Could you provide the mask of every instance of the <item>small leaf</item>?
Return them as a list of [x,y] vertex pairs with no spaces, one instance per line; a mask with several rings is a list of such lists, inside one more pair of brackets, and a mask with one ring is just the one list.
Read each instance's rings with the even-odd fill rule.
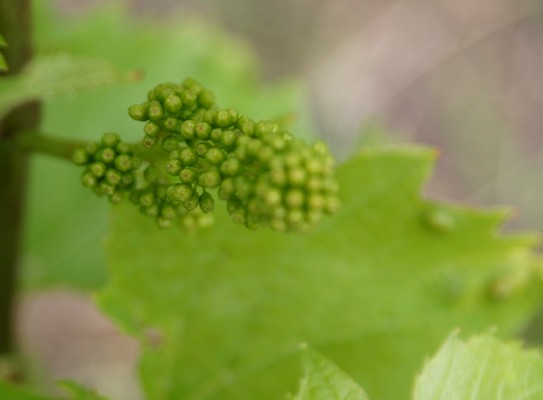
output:
[[[4,55],[0,52],[0,72],[6,71],[9,69]],[[0,34],[0,49],[2,49],[8,47],[7,41],[6,40],[3,35]]]
[[543,354],[538,351],[523,349],[520,343],[500,341],[490,334],[474,336],[465,342],[459,339],[457,330],[451,334],[434,357],[426,363],[423,371],[417,379],[414,392],[414,400],[492,400],[511,399],[534,400],[543,398]]
[[140,74],[135,72],[121,72],[114,66],[103,60],[60,54],[57,55],[35,58],[21,74],[0,80],[0,118],[13,108],[28,101],[41,99],[63,95],[74,95],[80,91],[92,89],[107,85],[140,79]]
[[294,400],[369,400],[363,389],[344,372],[329,360],[317,352],[312,350],[307,350],[304,355],[305,357],[305,375],[301,382],[299,391]]

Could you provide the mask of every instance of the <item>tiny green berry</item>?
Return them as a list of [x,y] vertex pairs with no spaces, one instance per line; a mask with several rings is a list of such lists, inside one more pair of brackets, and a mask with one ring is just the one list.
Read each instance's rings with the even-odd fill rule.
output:
[[72,155],[72,159],[75,164],[78,165],[82,166],[88,164],[89,160],[89,156],[85,149],[83,148],[79,148],[74,151]]
[[212,129],[209,135],[209,139],[215,143],[221,143],[221,142],[223,135],[223,130],[220,128],[216,128]]
[[101,139],[101,142],[104,147],[115,148],[115,146],[121,142],[121,140],[120,136],[116,133],[104,133]]
[[215,207],[215,202],[213,198],[210,193],[209,193],[205,191],[200,195],[199,200],[199,204],[201,209],[204,213],[208,213],[213,211]]
[[122,179],[120,185],[125,188],[131,187],[135,182],[135,178],[134,174],[130,173],[131,172],[127,172],[122,174]]
[[144,121],[148,119],[148,113],[147,115],[148,108],[148,104],[144,103],[142,104],[137,104],[130,106],[128,110],[129,116],[133,119],[137,121]]
[[183,105],[180,97],[174,94],[170,94],[164,101],[163,105],[165,110],[170,113],[176,113],[181,110],[181,109]]
[[143,213],[147,215],[152,217],[156,217],[159,215],[160,209],[158,205],[156,204],[152,204],[148,206],[142,206],[140,209]]
[[121,154],[115,158],[114,164],[117,170],[118,170],[122,172],[126,172],[132,169],[134,164],[133,161],[132,157],[127,154]]
[[195,150],[196,150],[197,155],[201,157],[204,157],[210,148],[211,147],[210,144],[209,144],[205,142],[199,142],[196,146]]
[[278,126],[275,122],[271,121],[260,121],[256,123],[255,132],[255,136],[259,137],[263,137],[269,135],[270,135],[276,132],[278,128]]
[[287,205],[292,208],[298,208],[302,206],[304,202],[304,194],[302,190],[298,189],[290,189],[286,194],[285,200]]
[[177,217],[177,213],[175,207],[174,207],[170,205],[165,205],[161,208],[160,213],[161,217],[165,218],[166,219],[171,220]]
[[298,167],[293,168],[289,169],[288,174],[288,180],[291,185],[295,186],[299,186],[303,185],[306,181],[307,175],[306,171],[302,168]]
[[221,200],[229,200],[233,195],[235,191],[234,179],[230,178],[225,178],[222,182],[218,192],[218,195]]
[[88,143],[85,148],[86,153],[92,156],[93,155],[99,150],[99,145],[96,143]]
[[165,229],[171,226],[172,222],[172,220],[164,217],[158,217],[156,221],[159,228],[164,229]]
[[256,125],[254,121],[249,118],[245,116],[242,116],[239,121],[239,125],[241,130],[245,135],[250,136],[254,136]]

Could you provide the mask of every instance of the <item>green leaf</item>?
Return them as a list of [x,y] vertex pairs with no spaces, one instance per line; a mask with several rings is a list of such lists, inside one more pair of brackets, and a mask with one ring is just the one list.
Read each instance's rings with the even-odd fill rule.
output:
[[533,274],[537,264],[533,250],[538,238],[531,235],[496,235],[496,231],[507,215],[501,210],[477,210],[423,200],[419,193],[435,159],[435,151],[416,147],[373,148],[362,151],[337,169],[342,205],[337,215],[324,221],[318,229],[305,235],[283,235],[263,230],[253,232],[232,223],[219,203],[216,208],[216,225],[191,236],[178,229],[160,230],[130,205],[114,208],[112,232],[108,245],[110,282],[98,298],[103,309],[146,345],[141,366],[144,390],[149,398],[174,399],[274,399],[295,388],[294,377],[300,375],[294,355],[301,340],[322,352],[363,386],[370,397],[385,400],[408,398],[413,377],[425,356],[435,350],[445,335],[457,326],[469,333],[484,330],[495,324],[505,336],[518,330],[538,307],[543,292]]
[[368,400],[367,396],[361,387],[350,378],[345,372],[341,370],[328,359],[315,351],[310,350],[305,352],[305,374],[300,386],[298,393],[292,400]]
[[427,362],[415,385],[414,394],[414,400],[490,400],[513,399],[534,400],[543,398],[543,356],[541,352],[533,350],[524,350],[520,342],[502,342],[489,333],[472,337],[466,342],[460,340],[457,331],[451,334],[434,357]]
[[82,90],[93,89],[102,86],[138,79],[139,75],[133,72],[122,72],[109,63],[102,60],[73,56],[65,54],[44,56],[33,59],[21,74],[0,80],[0,118],[13,108],[30,100],[38,100],[61,95],[73,95]]
[[5,400],[53,400],[52,398],[47,396],[43,396],[32,391],[31,389],[17,385],[11,384],[7,382],[0,381],[0,399]]
[[69,399],[74,400],[107,400],[109,399],[100,395],[95,391],[91,389],[87,388],[80,384],[72,381],[62,381],[58,383],[60,387],[70,394]]

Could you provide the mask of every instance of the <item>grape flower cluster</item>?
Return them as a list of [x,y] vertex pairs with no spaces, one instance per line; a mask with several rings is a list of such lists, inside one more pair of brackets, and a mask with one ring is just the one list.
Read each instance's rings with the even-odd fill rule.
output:
[[255,121],[246,116],[239,115],[235,109],[221,109],[217,107],[213,93],[190,78],[179,84],[170,83],[158,85],[148,93],[146,102],[129,106],[129,116],[135,120],[145,122],[143,129],[144,137],[137,147],[125,145],[116,134],[106,134],[99,145],[91,145],[74,153],[74,162],[86,167],[82,178],[84,185],[93,188],[99,195],[108,195],[113,202],[119,202],[128,191],[130,199],[144,214],[155,217],[159,226],[166,227],[178,219],[187,228],[206,221],[204,216],[215,209],[215,198],[225,201],[227,210],[233,221],[253,229],[263,226],[282,232],[305,231],[327,214],[331,214],[338,208],[337,183],[334,174],[334,161],[324,143],[306,144],[271,121]]

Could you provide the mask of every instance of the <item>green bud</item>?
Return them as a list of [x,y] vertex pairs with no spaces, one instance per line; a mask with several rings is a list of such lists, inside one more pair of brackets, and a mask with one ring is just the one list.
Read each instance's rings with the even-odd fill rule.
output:
[[148,119],[148,113],[147,115],[148,108],[148,104],[146,103],[142,103],[144,104],[137,104],[130,106],[128,110],[129,116],[133,119],[137,121],[144,121]]
[[229,130],[225,130],[222,135],[220,141],[221,139],[221,144],[227,149],[232,149],[236,144],[236,143],[238,136],[235,131]]
[[170,136],[165,137],[162,142],[162,149],[169,152],[176,149],[179,145],[179,141],[178,140],[174,135],[170,135]]
[[180,155],[180,159],[183,165],[186,166],[192,166],[196,164],[198,160],[197,154],[196,153],[193,149],[189,148],[186,148],[181,151]]
[[174,132],[177,131],[178,125],[179,123],[177,119],[173,117],[166,117],[162,123],[162,126],[165,130]]
[[274,150],[269,146],[265,145],[260,148],[260,149],[256,155],[257,158],[260,162],[265,163],[269,162],[275,155],[275,154]]
[[329,214],[331,214],[335,213],[338,209],[340,205],[339,199],[334,196],[330,195],[326,197],[325,202],[325,206],[324,211]]
[[180,157],[181,153],[179,149],[175,149],[175,150],[170,151],[169,155],[169,159],[172,160],[180,159]]
[[240,224],[246,224],[246,214],[243,205],[240,200],[236,198],[233,198],[227,201],[227,211],[231,217],[234,222]]
[[220,185],[222,180],[221,174],[220,173],[218,169],[214,168],[203,173],[199,176],[198,183],[201,186],[205,188],[214,188]]
[[197,192],[198,191],[194,191],[189,199],[183,203],[183,205],[187,211],[191,211],[197,208],[199,204],[199,196]]
[[115,158],[114,163],[116,169],[122,172],[126,172],[132,169],[133,165],[133,162],[132,157],[127,154],[121,154]]
[[145,168],[144,173],[144,179],[149,182],[151,183],[155,182],[160,178],[160,174],[158,168],[153,165],[149,165]]
[[234,179],[230,178],[225,178],[222,182],[218,192],[218,195],[221,200],[226,200],[230,199],[233,195],[235,191]]
[[262,141],[258,139],[251,139],[247,145],[247,149],[249,154],[256,157],[262,147],[263,145]]
[[154,147],[157,143],[158,141],[157,137],[153,136],[145,135],[143,139],[142,140],[142,145],[146,148],[150,149]]
[[194,192],[192,185],[186,184],[176,184],[168,187],[167,192],[167,196],[170,200],[176,204],[179,204],[188,201],[192,196]]
[[130,144],[123,142],[119,142],[115,148],[117,154],[128,154],[132,152],[132,149]]
[[95,175],[91,172],[84,172],[81,179],[84,186],[91,188],[95,187],[97,183],[97,179]]
[[246,179],[240,176],[239,176],[234,179],[235,188],[235,193],[238,198],[242,200],[246,200],[251,196],[253,192],[253,188],[250,182]]
[[191,120],[187,120],[182,124],[181,129],[181,134],[187,139],[191,139],[195,138],[195,128],[196,124],[195,121]]
[[145,190],[140,194],[139,198],[139,202],[142,206],[147,207],[148,207],[154,204],[155,200],[155,196],[152,190]]
[[91,164],[89,168],[90,172],[96,177],[98,178],[103,177],[107,169],[106,165],[102,162],[94,162],[96,163]]
[[148,206],[144,206],[140,207],[140,211],[146,215],[153,217],[157,217],[159,214],[159,210],[160,212],[159,206],[156,204],[152,204]]
[[254,121],[249,118],[245,116],[242,116],[239,121],[239,125],[241,130],[245,135],[250,136],[254,136],[256,125]]
[[196,146],[195,150],[199,157],[204,157],[210,148],[211,147],[210,144],[209,144],[205,142],[199,142]]
[[308,198],[308,206],[310,210],[315,211],[319,211],[323,209],[325,207],[326,203],[325,199],[322,195],[318,194],[310,194]]
[[157,224],[160,229],[165,229],[171,226],[172,222],[172,220],[164,217],[160,217],[156,219]]
[[114,161],[116,157],[116,153],[115,152],[112,148],[107,147],[98,151],[95,156],[96,160],[101,161],[108,164],[113,162]]
[[296,186],[302,186],[306,181],[307,175],[306,171],[302,168],[298,167],[293,168],[289,169],[288,174],[288,180],[291,185]]
[[240,162],[237,158],[233,157],[229,158],[222,163],[220,169],[221,173],[228,176],[233,176],[239,173],[239,172],[241,168],[241,164]]
[[115,186],[107,182],[103,181],[101,181],[98,187],[101,193],[107,195],[112,195],[115,191]]
[[273,218],[270,222],[270,228],[275,231],[278,232],[284,233],[288,231],[288,228],[286,222],[281,218]]
[[286,185],[287,181],[287,176],[285,170],[282,168],[275,168],[271,170],[270,175],[270,181],[274,184],[281,187],[282,186]]
[[127,172],[122,174],[122,178],[120,184],[122,187],[127,188],[131,187],[135,182],[135,178],[134,174],[130,173],[131,172]]
[[302,190],[298,189],[290,189],[286,194],[285,200],[287,205],[291,208],[298,208],[302,206],[304,202],[304,194]]
[[200,122],[195,125],[195,129],[196,136],[200,139],[204,140],[208,140],[210,137],[211,130],[211,126],[205,122]]
[[154,137],[158,135],[160,131],[160,127],[158,123],[152,121],[148,121],[144,126],[144,132],[146,136]]
[[120,136],[116,133],[106,133],[102,135],[101,142],[104,147],[115,148],[115,146],[121,142],[121,140]]
[[181,170],[182,166],[182,164],[180,160],[171,160],[166,164],[165,168],[167,173],[174,176],[178,175]]
[[225,158],[225,155],[223,151],[217,148],[211,148],[206,152],[205,157],[208,161],[215,165],[220,165]]
[[219,110],[215,115],[214,123],[219,126],[219,127],[224,128],[228,127],[232,125],[236,122],[236,120],[230,112],[230,110]]
[[84,148],[79,148],[74,151],[72,155],[72,159],[75,164],[78,165],[82,166],[87,164],[90,160],[89,155]]
[[220,143],[223,135],[223,130],[219,128],[214,128],[216,129],[212,129],[209,136],[209,139],[215,143]]
[[200,195],[199,200],[199,204],[201,209],[204,213],[208,213],[213,211],[215,207],[215,202],[213,198],[210,193],[209,193],[205,191]]
[[167,96],[167,97],[164,101],[163,106],[164,104],[164,109],[170,113],[176,113],[181,110],[181,109],[183,105],[180,97],[174,94],[171,94]]
[[110,202],[113,204],[120,204],[124,199],[124,192],[118,191],[116,191],[110,195],[109,198]]
[[204,89],[199,93],[198,98],[198,102],[200,106],[204,108],[208,108],[208,109],[213,107],[215,103],[215,97],[213,93],[213,92]]
[[177,213],[175,207],[174,207],[170,205],[165,205],[161,208],[160,213],[161,217],[162,217],[168,220],[171,220],[177,217]]
[[121,182],[122,178],[122,173],[115,169],[108,169],[106,172],[105,177],[106,181],[110,184],[115,186],[119,184]]
[[260,121],[256,123],[255,132],[255,136],[258,137],[263,137],[277,132],[278,127],[277,123],[276,123],[272,121]]
[[93,156],[99,149],[99,145],[96,143],[88,143],[85,147],[85,151],[86,151],[88,155]]
[[187,90],[183,93],[182,97],[182,101],[185,107],[188,108],[192,107],[192,106],[196,105],[198,96],[196,91],[192,90]]
[[274,188],[270,188],[262,197],[266,205],[272,207],[278,206],[281,203],[282,199],[282,195],[280,190]]
[[193,183],[196,181],[197,173],[195,169],[193,168],[184,168],[180,170],[179,174],[179,178],[181,182],[186,183]]
[[159,121],[163,119],[165,115],[164,114],[164,110],[162,106],[158,101],[154,100],[153,101],[152,100],[148,109],[148,116],[150,120],[155,121]]

